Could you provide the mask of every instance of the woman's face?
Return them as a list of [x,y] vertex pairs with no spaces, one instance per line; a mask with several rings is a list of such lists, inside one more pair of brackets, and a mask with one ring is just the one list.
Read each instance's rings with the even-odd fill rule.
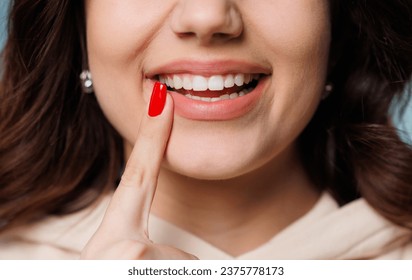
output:
[[108,119],[124,138],[126,145],[132,146],[136,139],[142,111],[146,111],[152,87],[156,80],[168,81],[175,106],[174,123],[165,158],[164,167],[187,176],[202,179],[225,179],[245,174],[269,162],[293,144],[312,116],[318,105],[324,86],[327,69],[330,40],[330,25],[328,0],[145,0],[86,0],[87,36],[90,68],[98,101]]

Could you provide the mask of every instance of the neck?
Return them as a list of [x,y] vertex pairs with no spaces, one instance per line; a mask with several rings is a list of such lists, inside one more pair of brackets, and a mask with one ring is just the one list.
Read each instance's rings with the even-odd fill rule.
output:
[[231,255],[236,256],[251,250],[265,243],[276,234],[309,211],[319,197],[320,193],[310,182],[302,166],[295,150],[291,148],[270,162],[252,172],[232,179],[216,181],[199,180],[183,176],[163,168],[160,173],[158,187],[152,208],[152,213],[161,218],[194,234]]

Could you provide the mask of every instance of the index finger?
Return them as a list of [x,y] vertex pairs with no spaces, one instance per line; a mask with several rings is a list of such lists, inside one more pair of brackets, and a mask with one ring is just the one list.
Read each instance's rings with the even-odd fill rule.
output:
[[[168,141],[173,121],[173,99],[167,94],[167,90],[165,85],[158,83],[154,87],[148,113],[143,115],[139,129],[138,136],[131,154],[128,161],[120,183],[112,198],[101,225],[115,228],[116,234],[120,234],[122,238],[134,238],[143,236],[148,237],[147,224],[151,206],[156,188],[160,167]],[[158,116],[149,116],[160,112],[159,108],[154,107],[164,99],[164,108]]]

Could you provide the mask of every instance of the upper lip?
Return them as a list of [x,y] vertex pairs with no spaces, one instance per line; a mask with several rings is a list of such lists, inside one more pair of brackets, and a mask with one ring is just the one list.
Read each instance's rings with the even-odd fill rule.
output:
[[186,60],[175,60],[159,66],[156,66],[148,70],[145,74],[146,78],[153,79],[158,75],[171,74],[190,74],[207,76],[240,73],[261,74],[268,75],[271,73],[271,69],[260,64],[236,60],[216,60],[212,61]]

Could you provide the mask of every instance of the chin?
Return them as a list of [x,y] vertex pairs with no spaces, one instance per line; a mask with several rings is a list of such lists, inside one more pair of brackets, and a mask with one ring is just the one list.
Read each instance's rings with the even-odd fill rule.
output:
[[226,166],[226,168],[220,168],[212,166],[203,166],[201,169],[198,164],[193,164],[193,162],[186,162],[178,161],[180,162],[170,161],[166,161],[164,166],[167,170],[177,174],[199,180],[208,180],[212,181],[219,180],[226,180],[238,177],[248,172],[241,166]]
[[172,172],[188,177],[201,180],[223,180],[230,179],[244,175],[257,167],[257,160],[244,151],[242,153],[224,150],[224,151],[216,149],[210,150],[205,149],[203,150],[192,150],[188,149],[182,150],[173,150],[170,146],[166,153],[165,159],[163,167]]

